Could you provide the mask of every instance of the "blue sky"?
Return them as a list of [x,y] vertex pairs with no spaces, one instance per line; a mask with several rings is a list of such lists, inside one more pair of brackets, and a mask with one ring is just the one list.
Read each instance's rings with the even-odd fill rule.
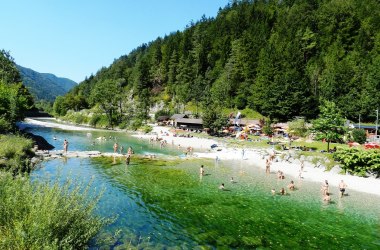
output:
[[190,22],[199,20],[204,13],[208,17],[215,17],[220,7],[225,7],[230,0],[60,0],[15,0],[9,1],[1,0],[0,29],[0,48],[10,52],[17,64],[44,73],[52,73],[61,77],[66,77],[78,82],[82,81],[85,77],[95,73],[103,66],[108,66],[117,58],[128,53],[136,47],[177,30],[183,30]]

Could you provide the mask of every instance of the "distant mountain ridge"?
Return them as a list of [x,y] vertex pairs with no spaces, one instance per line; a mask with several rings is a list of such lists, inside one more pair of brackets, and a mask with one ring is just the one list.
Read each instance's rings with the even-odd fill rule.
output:
[[36,100],[41,100],[54,101],[57,96],[63,95],[67,93],[67,92],[78,84],[74,81],[67,78],[58,77],[53,74],[49,73],[40,73],[31,69],[18,65],[16,65],[19,71],[23,81],[23,84],[29,89],[33,96],[35,96]]

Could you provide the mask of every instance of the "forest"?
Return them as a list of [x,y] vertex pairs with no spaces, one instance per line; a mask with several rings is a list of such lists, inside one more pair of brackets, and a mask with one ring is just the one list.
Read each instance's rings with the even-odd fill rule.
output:
[[16,130],[16,122],[22,120],[24,117],[26,112],[34,107],[34,100],[28,89],[22,84],[22,80],[13,58],[10,53],[4,50],[0,50],[0,134],[3,133],[12,132]]
[[373,122],[376,118],[375,110],[380,102],[380,3],[376,0],[241,0],[231,2],[219,11],[215,18],[202,17],[199,21],[190,23],[183,31],[177,31],[140,46],[129,53],[117,59],[108,67],[103,67],[94,75],[88,77],[63,97],[58,97],[54,104],[55,115],[64,116],[69,110],[76,111],[89,109],[96,113],[106,114],[109,124],[133,123],[146,119],[153,108],[161,114],[169,114],[191,110],[195,117],[208,116],[218,117],[226,114],[225,110],[250,110],[273,120],[287,121],[299,116],[304,117],[308,120],[316,118],[319,113],[319,107],[325,100],[334,102],[345,118],[355,121],[361,116],[362,121]]

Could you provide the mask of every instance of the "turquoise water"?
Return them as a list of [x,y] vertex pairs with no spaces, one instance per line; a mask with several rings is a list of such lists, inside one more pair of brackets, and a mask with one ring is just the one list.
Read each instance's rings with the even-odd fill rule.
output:
[[[177,155],[181,152],[169,146],[162,149],[160,149],[158,145],[151,145],[145,140],[129,136],[125,133],[105,130],[85,131],[76,131],[64,130],[56,128],[42,127],[37,125],[27,124],[23,124],[23,126],[27,126],[25,130],[27,132],[31,132],[37,135],[44,137],[49,143],[55,147],[54,150],[63,150],[63,142],[66,138],[69,142],[69,151],[91,151],[93,150],[103,152],[113,152],[113,146],[115,142],[124,148],[123,153],[125,154],[129,146],[131,146],[136,154],[154,154]],[[105,137],[107,140],[98,140],[99,137]]]
[[[44,162],[41,168],[33,172],[33,178],[75,178],[79,181],[93,181],[94,192],[104,191],[97,212],[104,216],[117,216],[115,222],[107,227],[89,244],[89,248],[123,249],[136,247],[140,249],[167,249],[174,247],[181,249],[207,248],[246,249],[260,248],[280,249],[380,249],[380,197],[348,190],[348,195],[341,200],[338,196],[338,190],[332,189],[332,204],[326,204],[321,200],[320,183],[295,180],[297,190],[285,196],[276,195],[272,196],[270,190],[274,188],[278,190],[288,184],[291,179],[277,180],[275,174],[266,175],[262,169],[248,164],[244,161],[228,161],[216,163],[210,160],[156,160],[141,159],[135,156],[130,166],[125,166],[121,160],[104,158],[98,159],[60,159]],[[85,132],[71,132],[45,128],[32,128],[34,133],[50,138],[55,135],[59,138],[67,138],[74,143],[78,150],[89,150]],[[180,153],[172,149],[159,150],[159,147],[116,133],[111,133],[123,143],[133,145],[137,152],[151,152],[174,156]],[[111,153],[113,141],[107,145],[99,145],[99,150],[103,149]],[[206,175],[202,177],[198,175],[200,164],[205,164]],[[217,189],[223,181],[227,191]],[[234,177],[235,182],[231,184],[230,177]],[[175,159],[179,157],[169,157]]]

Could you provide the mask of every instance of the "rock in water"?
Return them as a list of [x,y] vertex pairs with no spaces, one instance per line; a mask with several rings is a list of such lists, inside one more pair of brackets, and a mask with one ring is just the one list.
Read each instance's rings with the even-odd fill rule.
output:
[[33,140],[38,147],[39,150],[51,150],[55,148],[54,146],[49,143],[41,136],[32,134],[33,133],[25,133],[26,137],[27,137]]

